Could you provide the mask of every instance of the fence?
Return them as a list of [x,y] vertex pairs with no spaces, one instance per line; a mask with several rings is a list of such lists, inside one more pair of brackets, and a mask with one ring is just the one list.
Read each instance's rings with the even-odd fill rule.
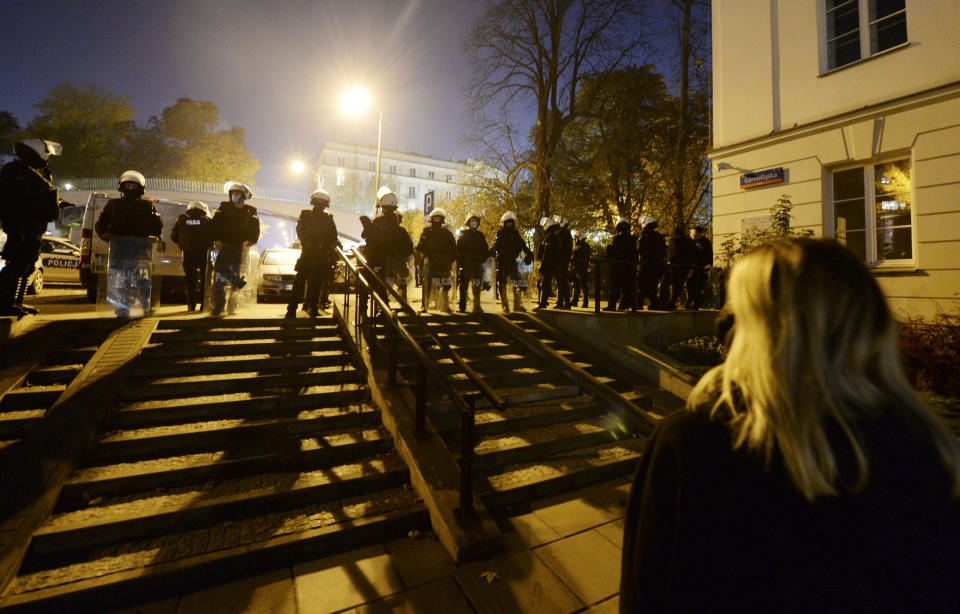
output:
[[[223,195],[223,183],[170,178],[146,178],[146,190],[182,192]],[[95,190],[114,191],[117,187],[117,178],[77,178],[57,179],[59,189],[65,189],[68,184],[71,190]],[[255,197],[266,199],[302,203],[309,203],[309,193],[295,190],[273,188],[262,186],[252,187]]]

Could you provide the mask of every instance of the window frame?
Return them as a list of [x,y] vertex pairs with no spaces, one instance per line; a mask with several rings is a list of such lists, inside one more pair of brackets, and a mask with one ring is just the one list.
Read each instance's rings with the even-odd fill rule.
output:
[[[880,19],[871,19],[872,14],[876,12],[876,0],[848,0],[856,4],[858,11],[858,26],[857,31],[860,55],[858,59],[839,65],[831,66],[830,59],[830,42],[841,37],[828,38],[828,17],[827,0],[819,0],[819,20],[821,28],[822,38],[821,76],[853,66],[878,56],[906,47],[910,45],[910,38],[909,25],[907,17],[907,2],[904,0],[904,7]],[[904,15],[904,27],[906,31],[906,37],[904,41],[883,50],[873,51],[873,42],[872,26],[900,14]]]
[[[918,248],[916,199],[915,162],[912,152],[901,151],[851,163],[829,167],[826,171],[828,175],[827,184],[827,206],[825,210],[824,228],[828,231],[830,238],[837,239],[836,224],[836,212],[834,178],[837,173],[859,168],[863,168],[863,193],[865,222],[864,226],[865,240],[865,264],[872,269],[893,269],[916,268]],[[910,230],[911,258],[878,260],[877,221],[876,205],[875,170],[877,165],[904,160],[909,163],[910,177]]]

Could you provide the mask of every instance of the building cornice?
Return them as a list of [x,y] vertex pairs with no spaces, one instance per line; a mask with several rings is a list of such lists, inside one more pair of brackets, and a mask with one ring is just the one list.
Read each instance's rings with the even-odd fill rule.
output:
[[[472,170],[473,166],[466,162],[436,158],[419,154],[385,149],[381,149],[381,159],[400,161],[447,168],[458,171],[465,171]],[[328,151],[359,154],[376,157],[377,147],[336,142],[325,142],[321,152]]]
[[871,105],[798,126],[710,150],[707,155],[712,159],[745,153],[758,149],[836,129],[841,126],[882,116],[894,112],[899,112],[960,97],[960,80],[956,82]]

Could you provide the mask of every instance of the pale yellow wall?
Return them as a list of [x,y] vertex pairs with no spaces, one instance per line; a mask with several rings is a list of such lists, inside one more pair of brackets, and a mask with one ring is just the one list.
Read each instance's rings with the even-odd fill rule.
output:
[[713,0],[714,147],[722,147],[797,127],[875,104],[960,81],[960,0],[906,0],[909,44],[826,74],[822,38],[823,0]]

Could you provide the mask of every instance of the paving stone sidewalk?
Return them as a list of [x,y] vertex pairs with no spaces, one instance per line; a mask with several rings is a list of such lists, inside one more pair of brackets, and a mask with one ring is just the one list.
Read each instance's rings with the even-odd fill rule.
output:
[[124,614],[170,614],[249,613],[300,614],[405,612],[478,613],[560,613],[571,612],[617,613],[621,549],[629,482],[618,479],[538,502],[530,512],[504,521],[507,550],[491,558],[456,566],[436,539],[429,537],[409,537],[149,604],[120,611]]

